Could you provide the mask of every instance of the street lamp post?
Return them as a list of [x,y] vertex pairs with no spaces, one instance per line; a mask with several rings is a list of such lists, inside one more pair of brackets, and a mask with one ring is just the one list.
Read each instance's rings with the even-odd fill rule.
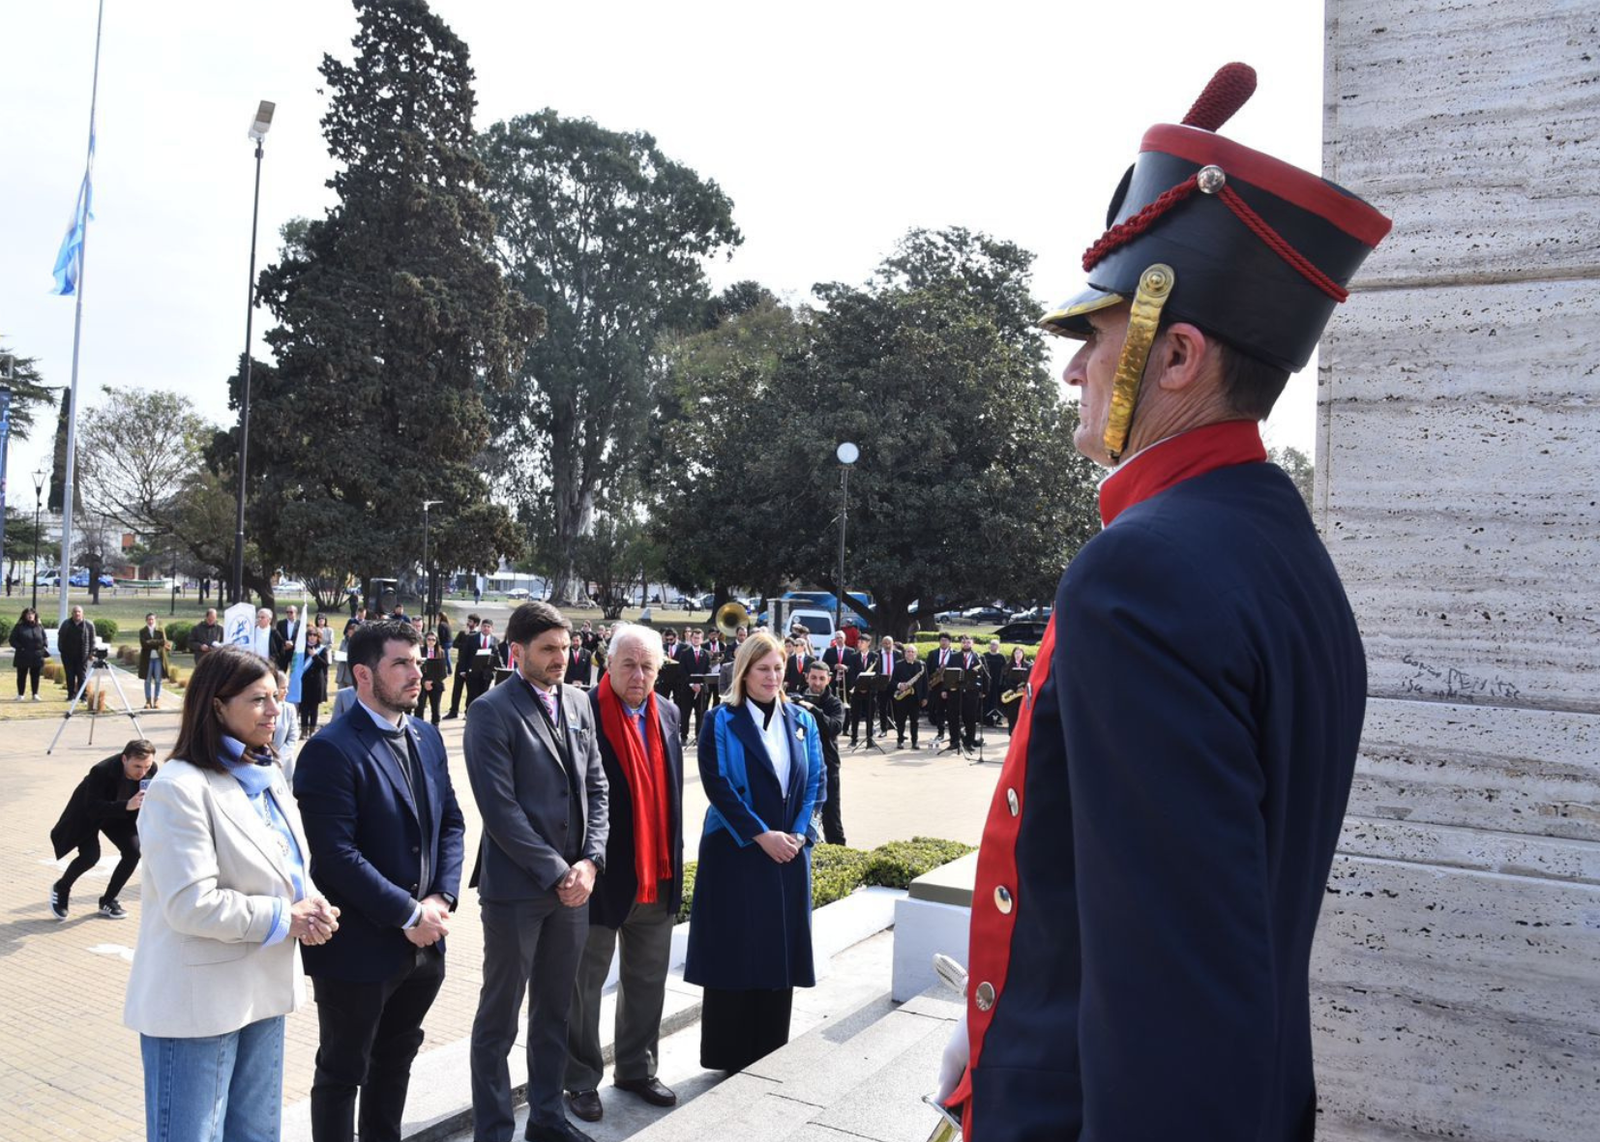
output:
[[42,491],[47,479],[48,475],[42,468],[32,473],[36,489],[35,537],[33,559],[33,575],[32,608],[37,615],[38,579],[38,564],[40,540],[40,519],[42,507]]
[[422,504],[423,512],[423,555],[424,591],[423,612],[425,629],[433,629],[434,598],[432,569],[429,560],[429,511],[431,507],[443,503],[443,500],[424,500]]
[[848,478],[853,465],[859,457],[859,449],[854,443],[844,442],[837,447],[836,454],[841,466],[841,503],[839,541],[839,561],[836,603],[835,630],[842,628],[842,614],[846,589],[845,584],[846,533],[848,504]]
[[251,351],[253,312],[256,302],[256,286],[255,263],[260,184],[264,137],[270,127],[275,107],[273,102],[262,100],[248,136],[256,142],[255,153],[256,166],[250,247],[246,331],[244,348],[236,516],[236,530],[233,565],[232,602],[236,603],[243,600],[244,521],[252,364]]

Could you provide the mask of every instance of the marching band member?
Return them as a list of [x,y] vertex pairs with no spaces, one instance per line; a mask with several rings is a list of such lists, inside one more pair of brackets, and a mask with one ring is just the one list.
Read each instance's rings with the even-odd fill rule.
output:
[[911,748],[918,749],[918,727],[921,709],[927,705],[927,679],[926,664],[918,660],[918,652],[914,643],[907,643],[903,660],[896,664],[892,677],[895,684],[892,691],[895,729],[898,746],[903,747],[906,741],[906,731],[909,723]]

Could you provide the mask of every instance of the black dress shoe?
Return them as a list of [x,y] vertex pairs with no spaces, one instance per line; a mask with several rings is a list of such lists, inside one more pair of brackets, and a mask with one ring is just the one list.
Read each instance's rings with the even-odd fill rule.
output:
[[603,1116],[603,1107],[596,1089],[567,1092],[567,1099],[573,1114],[582,1120],[590,1123],[600,1121]]
[[641,1080],[617,1080],[613,1083],[618,1089],[635,1094],[651,1105],[661,1107],[672,1107],[678,1102],[676,1094],[654,1077]]
[[592,1138],[567,1121],[563,1121],[559,1126],[546,1126],[529,1123],[525,1131],[526,1142],[595,1142]]

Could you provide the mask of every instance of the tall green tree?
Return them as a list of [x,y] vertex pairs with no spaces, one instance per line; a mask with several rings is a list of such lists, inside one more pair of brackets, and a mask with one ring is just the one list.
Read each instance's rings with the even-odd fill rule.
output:
[[[700,519],[730,521],[734,534],[711,536],[700,559],[716,563],[716,578],[763,585],[775,578],[835,586],[840,495],[836,446],[850,440],[861,450],[850,479],[847,575],[850,588],[871,591],[875,607],[849,603],[878,630],[904,636],[917,612],[1001,598],[1018,601],[1049,597],[1064,566],[1096,528],[1094,469],[1071,448],[1077,408],[1065,402],[1048,371],[1028,284],[1032,255],[1012,244],[960,229],[911,232],[865,286],[820,285],[821,308],[782,337],[745,337],[771,318],[753,310],[691,340],[689,352],[669,364],[661,429],[664,439],[709,431],[713,408],[738,406],[733,436],[706,453],[697,489]],[[681,525],[685,506],[669,488],[659,494],[662,522]],[[739,408],[736,392],[745,385],[750,398]]]
[[742,239],[732,219],[732,203],[716,184],[666,157],[649,134],[611,132],[586,119],[566,119],[549,109],[492,125],[482,136],[479,150],[490,172],[488,200],[499,221],[496,249],[515,287],[549,314],[549,334],[531,350],[515,384],[493,400],[502,481],[518,492],[558,600],[574,594],[576,541],[589,530],[609,482],[628,478],[648,417],[647,365],[662,331],[703,325],[709,293],[703,272],[706,258],[733,249]]
[[97,403],[85,409],[80,419],[78,441],[82,495],[90,510],[138,533],[172,532],[178,512],[178,497],[184,486],[204,462],[204,449],[216,429],[195,411],[189,399],[174,392],[107,385]]
[[45,384],[39,371],[37,358],[17,356],[0,338],[0,381],[12,389],[9,418],[11,435],[19,439],[27,439],[34,426],[36,410],[55,405],[55,390]]
[[260,276],[260,296],[279,323],[265,335],[277,358],[277,369],[253,377],[250,440],[252,456],[251,534],[272,565],[339,582],[348,571],[364,580],[411,570],[421,558],[423,498],[444,500],[432,517],[441,562],[483,571],[519,549],[507,509],[493,501],[483,469],[489,441],[485,394],[505,389],[542,326],[542,312],[508,289],[491,255],[493,220],[480,193],[485,173],[474,150],[472,73],[466,45],[420,0],[354,0],[359,26],[350,63],[325,56],[321,68],[331,100],[321,124],[338,171],[329,182],[338,199],[322,218],[288,228],[282,258]]
[[1285,470],[1296,486],[1309,509],[1313,503],[1315,471],[1313,459],[1301,450],[1291,446],[1268,449],[1268,459]]

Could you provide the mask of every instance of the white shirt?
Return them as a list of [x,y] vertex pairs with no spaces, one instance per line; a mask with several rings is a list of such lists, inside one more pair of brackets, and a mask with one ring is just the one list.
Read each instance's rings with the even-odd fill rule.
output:
[[780,788],[786,799],[789,791],[791,759],[787,738],[787,723],[781,703],[776,706],[769,725],[763,728],[764,712],[752,702],[745,702],[745,707],[754,724],[758,734],[762,739],[779,782]]
[[264,658],[271,659],[271,645],[272,629],[270,625],[265,628],[258,626],[252,628],[252,635],[251,648],[253,652]]

